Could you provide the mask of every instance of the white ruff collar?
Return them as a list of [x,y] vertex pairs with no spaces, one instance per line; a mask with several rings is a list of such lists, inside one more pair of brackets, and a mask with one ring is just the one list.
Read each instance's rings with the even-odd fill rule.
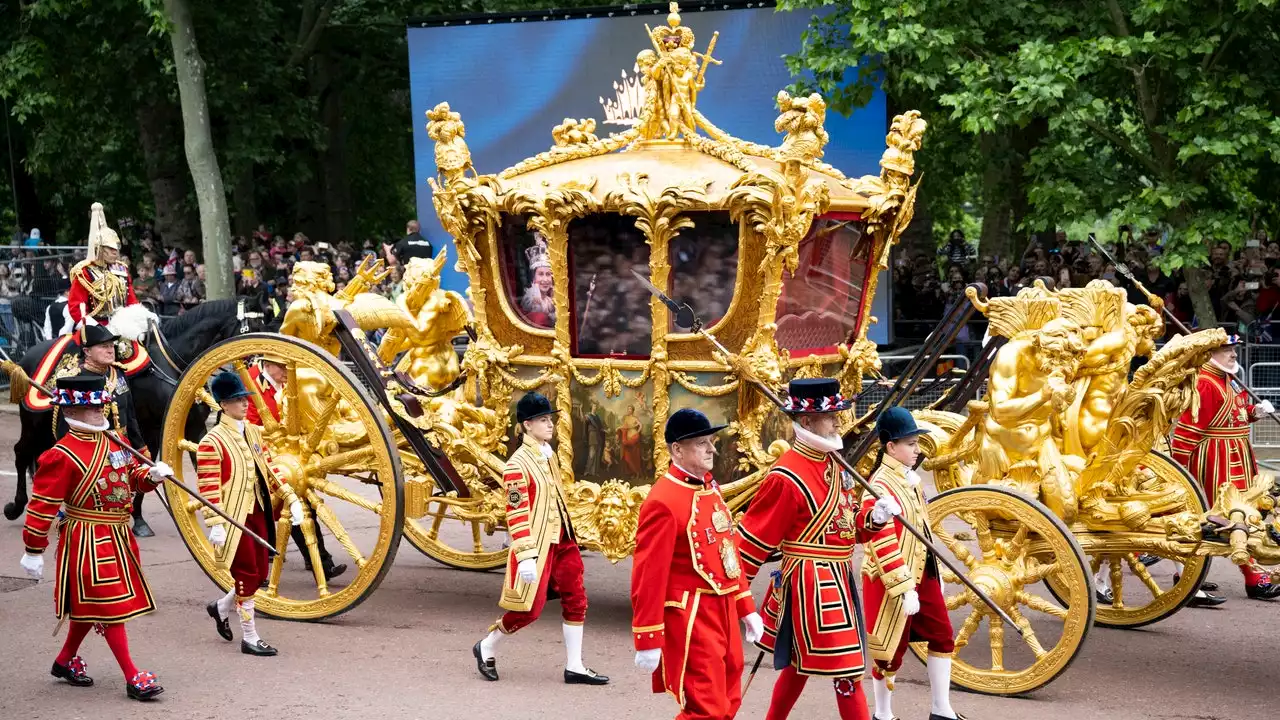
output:
[[106,431],[109,427],[109,423],[104,419],[101,425],[97,426],[86,423],[67,417],[65,417],[68,427],[86,432],[101,432]]
[[1211,358],[1208,362],[1226,374],[1233,376],[1237,374],[1240,368],[1238,362],[1236,364],[1234,369],[1229,369],[1217,361]]
[[840,452],[843,448],[843,439],[838,436],[831,438],[823,437],[805,429],[797,422],[793,422],[793,430],[797,441],[814,449],[828,453]]

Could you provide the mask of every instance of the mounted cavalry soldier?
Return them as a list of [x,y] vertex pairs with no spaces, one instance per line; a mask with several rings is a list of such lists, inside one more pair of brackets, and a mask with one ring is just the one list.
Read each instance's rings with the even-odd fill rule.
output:
[[[841,720],[867,720],[869,716],[860,681],[868,664],[852,554],[857,538],[858,489],[830,455],[843,449],[836,414],[851,407],[835,379],[793,379],[784,409],[794,419],[794,444],[771,468],[740,524],[742,557],[749,583],[775,550],[781,550],[781,568],[763,604],[764,634],[758,646],[773,654],[775,668],[780,670],[766,719],[779,720],[788,717],[810,676],[830,677],[834,682],[837,707]],[[882,523],[897,509],[887,498],[878,505]]]
[[635,665],[653,674],[653,693],[669,693],[681,707],[677,720],[728,720],[736,715],[741,705],[742,637],[753,643],[761,638],[762,626],[738,552],[739,535],[712,473],[716,451],[713,436],[725,426],[713,426],[702,412],[685,408],[670,414],[664,432],[672,462],[666,473],[656,481],[640,508],[631,581]]
[[[279,496],[295,527],[305,520],[303,508],[290,486],[277,475],[271,454],[263,439],[261,427],[245,421],[251,393],[234,372],[221,372],[212,380],[210,391],[220,408],[218,421],[198,445],[196,462],[199,491],[204,498],[253,532],[271,540],[275,514],[271,498]],[[207,509],[205,514],[215,558],[221,567],[228,568],[234,581],[233,588],[223,597],[208,604],[207,612],[215,621],[216,632],[225,640],[233,641],[229,615],[233,608],[237,611],[242,631],[241,653],[273,657],[278,651],[260,639],[255,626],[254,594],[269,575],[270,563],[266,549],[242,536],[241,531]]]
[[491,626],[489,634],[472,647],[479,672],[488,681],[497,681],[495,649],[502,636],[512,634],[538,619],[552,590],[560,597],[563,621],[562,629],[567,658],[563,677],[566,684],[604,685],[610,679],[582,665],[583,625],[588,605],[583,581],[584,569],[567,505],[557,458],[550,444],[555,432],[554,411],[548,399],[537,392],[524,395],[516,405],[516,418],[523,431],[523,440],[508,461],[503,474],[507,493],[507,521],[511,540],[500,606],[508,611]]
[[890,407],[879,416],[876,429],[883,450],[869,482],[881,497],[880,501],[866,498],[858,515],[860,537],[868,549],[861,564],[868,635],[867,644],[875,664],[872,673],[876,720],[893,720],[891,701],[894,688],[893,678],[900,667],[909,642],[927,642],[928,654],[926,664],[932,703],[929,720],[964,720],[951,707],[949,696],[954,637],[940,579],[938,560],[915,536],[905,530],[902,523],[909,523],[930,536],[927,508],[919,475],[913,470],[919,458],[918,436],[926,433],[904,407]]
[[65,508],[65,521],[59,534],[55,583],[55,612],[59,620],[71,620],[66,642],[52,665],[51,674],[81,688],[94,684],[84,661],[75,653],[92,627],[104,636],[123,673],[128,697],[147,701],[164,691],[153,673],[138,670],[131,659],[124,622],[151,612],[156,605],[141,567],[137,543],[127,531],[132,495],[153,490],[172,470],[162,462],[148,469],[102,432],[110,428],[103,411],[110,397],[99,374],[59,378],[54,400],[71,429],[39,458],[23,534],[25,553],[21,565],[35,579],[43,576],[43,553],[48,545],[48,535],[60,506]]
[[[1276,409],[1266,399],[1257,405],[1249,404],[1247,394],[1232,383],[1238,368],[1236,346],[1240,341],[1239,335],[1230,335],[1224,345],[1213,352],[1208,362],[1199,371],[1196,388],[1197,396],[1175,425],[1171,442],[1172,457],[1186,468],[1202,485],[1208,502],[1212,506],[1222,485],[1229,483],[1242,490],[1247,488],[1257,472],[1257,465],[1250,442],[1250,425]],[[1241,567],[1248,598],[1266,600],[1280,596],[1280,584],[1252,561]],[[1203,586],[1202,590],[1217,589]]]

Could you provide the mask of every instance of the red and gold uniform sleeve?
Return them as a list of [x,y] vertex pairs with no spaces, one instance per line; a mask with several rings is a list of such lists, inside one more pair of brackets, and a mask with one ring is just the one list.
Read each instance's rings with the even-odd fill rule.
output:
[[1193,399],[1192,406],[1185,410],[1176,423],[1171,440],[1171,454],[1174,460],[1185,467],[1189,464],[1191,453],[1204,437],[1204,432],[1221,408],[1224,397],[1219,384],[1209,375],[1201,373],[1197,380],[1196,393],[1197,397]]
[[132,490],[136,493],[144,493],[152,491],[163,482],[163,480],[154,478],[150,472],[150,466],[134,459],[129,468],[129,477]]
[[50,449],[41,455],[38,461],[38,467],[32,479],[32,490],[27,508],[23,536],[25,552],[33,555],[43,553],[49,543],[48,535],[58,511],[70,489],[82,477],[79,468],[58,449]]
[[67,304],[67,310],[73,322],[77,326],[81,324],[85,312],[91,309],[93,300],[89,293],[87,285],[83,277],[84,269],[74,269],[71,275],[71,287],[68,293]]
[[[683,534],[683,528],[678,528],[669,508],[661,502],[650,501],[642,504],[639,516],[631,580],[631,600],[633,612],[632,633],[636,650],[650,650],[664,647],[664,609],[677,534]],[[747,600],[750,601],[750,592],[747,586]]]
[[[198,446],[196,463],[197,469],[197,489],[203,498],[216,507],[221,505],[222,471],[222,456],[220,447],[210,436],[206,436]],[[203,508],[206,525],[211,526],[226,523],[223,518],[207,508]]]
[[744,581],[748,586],[784,538],[798,512],[797,501],[803,503],[792,480],[780,473],[772,472],[767,475],[739,525],[741,539],[739,548],[744,571]]
[[[865,537],[866,552],[873,564],[887,594],[892,598],[914,589],[914,580],[910,568],[902,554],[899,539],[898,519],[875,530],[876,525],[871,521],[870,514],[876,499],[868,497],[864,502],[858,514],[857,522]],[[879,491],[887,494],[887,490],[881,486],[876,486]]]
[[522,468],[514,462],[508,462],[504,471],[504,483],[507,493],[507,515],[508,531],[511,539],[510,550],[517,562],[527,559],[536,558],[538,554],[537,541],[532,533],[530,524],[531,504],[530,490],[528,480]]

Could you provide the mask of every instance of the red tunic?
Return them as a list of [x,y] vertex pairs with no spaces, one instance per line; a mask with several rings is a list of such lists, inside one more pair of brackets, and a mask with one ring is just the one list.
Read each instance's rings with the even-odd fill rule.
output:
[[742,643],[738,619],[755,611],[749,583],[741,568],[732,516],[710,474],[697,480],[674,465],[654,485],[640,508],[631,582],[634,645],[637,650],[663,649],[661,662],[653,677],[654,693],[669,692],[683,710],[681,717],[732,718],[741,704]]
[[758,646],[775,655],[775,667],[794,666],[800,674],[860,679],[865,670],[864,642],[852,557],[856,536],[857,490],[826,453],[797,442],[793,449],[783,454],[767,475],[741,523],[741,551],[749,582],[775,549],[782,549],[781,583],[763,602],[764,635]]
[[[249,374],[251,378],[257,385],[261,392],[264,403],[275,420],[279,421],[280,417],[276,388],[258,367],[250,368]],[[246,421],[259,426],[263,425],[259,412],[251,397],[246,416]]]
[[73,429],[39,458],[23,534],[27,554],[42,554],[48,544],[48,534],[60,505],[65,504],[66,520],[58,537],[55,584],[55,616],[83,622],[118,623],[153,611],[156,605],[141,569],[138,546],[128,527],[134,492],[148,492],[158,484],[150,478],[148,468],[134,460],[121,446],[100,433],[88,433]]
[[1250,424],[1257,419],[1254,406],[1248,403],[1244,392],[1231,387],[1227,374],[1211,363],[1201,367],[1197,380],[1198,409],[1194,405],[1182,414],[1174,428],[1171,446],[1173,458],[1188,469],[1192,476],[1202,483],[1208,501],[1212,506],[1221,483],[1228,482],[1244,490],[1258,471],[1249,439]]
[[[504,469],[504,483],[507,493],[507,520],[510,543],[503,591],[499,605],[504,609],[517,612],[531,612],[541,599],[545,602],[545,587],[541,580],[554,573],[553,559],[562,555],[553,548],[560,545],[572,546],[576,554],[576,543],[556,455],[545,456],[540,443],[526,434],[520,446],[513,452]],[[576,610],[568,620],[580,624],[584,618],[586,601],[582,586],[580,558],[576,565],[578,578],[560,578],[560,584],[572,589],[569,603]],[[533,585],[521,581],[517,572],[519,561],[535,558],[540,582]],[[525,617],[515,622],[502,624],[504,629],[513,633],[522,622],[537,618],[535,613],[532,618]]]
[[[87,260],[76,265],[71,272],[71,287],[68,293],[67,310],[73,322],[77,326],[81,324],[86,314],[93,316],[99,323],[105,325],[114,311],[122,307],[138,304],[127,266],[119,263],[107,268]],[[91,292],[92,288],[101,284],[105,273],[109,273],[121,279],[124,284],[123,293],[118,297],[98,298]]]

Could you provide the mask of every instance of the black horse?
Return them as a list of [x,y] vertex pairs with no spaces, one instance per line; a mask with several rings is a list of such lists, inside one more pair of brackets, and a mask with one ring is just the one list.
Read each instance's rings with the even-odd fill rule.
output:
[[[243,329],[262,330],[271,319],[269,307],[251,307],[253,319],[241,319],[237,300],[217,300],[204,303],[180,316],[162,321],[159,336],[149,331],[142,340],[151,358],[151,366],[127,380],[136,414],[147,446],[155,458],[162,452],[162,431],[168,406],[177,386],[177,380],[187,365],[214,344],[238,334]],[[21,434],[14,448],[17,484],[14,500],[3,507],[5,519],[15,520],[22,514],[28,501],[27,476],[34,473],[37,459],[55,443],[51,411],[33,412],[20,404]],[[198,402],[187,418],[184,437],[197,443],[205,434],[208,409]],[[37,365],[55,340],[49,340],[33,346],[18,363],[30,375],[34,375]],[[141,514],[142,494],[135,496],[133,513],[135,533],[151,534]],[[260,319],[265,312],[267,320]]]

